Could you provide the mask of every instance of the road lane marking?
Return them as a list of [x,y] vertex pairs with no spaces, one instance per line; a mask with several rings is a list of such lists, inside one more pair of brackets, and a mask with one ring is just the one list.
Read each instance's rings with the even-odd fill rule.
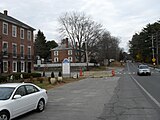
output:
[[145,92],[156,105],[160,108],[160,104],[147,90],[135,79],[132,75],[131,77],[141,89]]

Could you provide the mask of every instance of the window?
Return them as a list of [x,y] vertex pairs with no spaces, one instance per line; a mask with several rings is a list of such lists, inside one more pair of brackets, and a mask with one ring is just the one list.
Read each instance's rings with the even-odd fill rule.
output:
[[12,35],[13,37],[17,37],[17,26],[12,25]]
[[72,55],[72,50],[68,50],[68,55]]
[[24,45],[20,45],[20,54],[21,58],[24,58]]
[[54,51],[54,56],[58,56],[58,51]]
[[17,44],[13,43],[12,45],[12,49],[13,57],[16,58],[17,56]]
[[8,35],[8,23],[3,22],[3,34]]
[[8,56],[8,42],[3,42],[3,49],[2,47],[3,56]]
[[72,57],[68,57],[69,61],[72,62],[73,61]]
[[54,60],[54,62],[58,62],[58,57],[55,57]]
[[0,87],[0,100],[5,100],[9,99],[13,92],[15,88],[13,87]]
[[31,41],[31,31],[27,31],[27,39]]
[[3,61],[3,70],[4,72],[8,72],[8,61]]
[[15,93],[15,95],[19,95],[24,96],[26,95],[26,90],[24,86],[20,86]]
[[21,28],[20,31],[20,38],[23,39],[24,39],[24,29]]
[[28,59],[31,59],[31,46],[28,46]]
[[24,70],[25,66],[23,65],[25,65],[23,61],[21,63],[21,72],[22,72],[26,71]]
[[24,86],[26,87],[27,93],[28,94],[34,93],[39,91],[35,86],[29,85]]
[[13,67],[12,65],[13,71],[13,72],[17,72],[17,62],[15,61],[13,61]]

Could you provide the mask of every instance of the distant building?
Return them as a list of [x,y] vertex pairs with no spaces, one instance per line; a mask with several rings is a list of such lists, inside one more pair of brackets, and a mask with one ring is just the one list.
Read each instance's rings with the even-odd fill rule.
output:
[[53,49],[51,49],[51,55],[52,63],[60,63],[66,58],[70,60],[70,62],[74,63],[77,62],[77,49],[73,49],[73,47],[69,44],[68,39],[68,38],[64,39],[63,39],[60,46],[57,47]]
[[33,41],[34,35],[33,37],[33,32],[35,29],[20,21],[10,16],[8,16],[8,11],[6,10],[5,9],[4,13],[0,13],[0,73],[4,73],[21,72],[29,72],[33,71],[33,66],[34,58],[33,60],[34,54],[34,46]]

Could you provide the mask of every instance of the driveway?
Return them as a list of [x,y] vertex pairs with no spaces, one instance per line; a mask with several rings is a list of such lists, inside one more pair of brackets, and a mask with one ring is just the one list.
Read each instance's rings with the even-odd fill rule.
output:
[[97,120],[97,119],[103,111],[103,109],[105,105],[106,102],[107,104],[113,95],[114,91],[114,90],[118,83],[119,77],[108,77],[104,78],[89,78],[75,82],[67,84],[58,88],[53,89],[48,91],[49,100],[47,105],[45,111],[41,113],[31,112],[18,118],[15,119],[17,120],[67,120]]

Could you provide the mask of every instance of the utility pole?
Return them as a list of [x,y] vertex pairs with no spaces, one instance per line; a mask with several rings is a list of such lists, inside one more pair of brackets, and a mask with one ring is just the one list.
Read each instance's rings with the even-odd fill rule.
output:
[[87,68],[87,72],[89,70],[88,61],[88,56],[87,45],[87,41],[85,41],[85,45],[86,53],[86,60]]
[[152,53],[153,57],[151,58],[155,58],[154,51],[154,41],[153,40],[154,38],[152,34]]
[[158,41],[158,32],[156,32],[156,59],[157,67],[159,65],[158,56],[159,49],[158,51],[159,48]]

